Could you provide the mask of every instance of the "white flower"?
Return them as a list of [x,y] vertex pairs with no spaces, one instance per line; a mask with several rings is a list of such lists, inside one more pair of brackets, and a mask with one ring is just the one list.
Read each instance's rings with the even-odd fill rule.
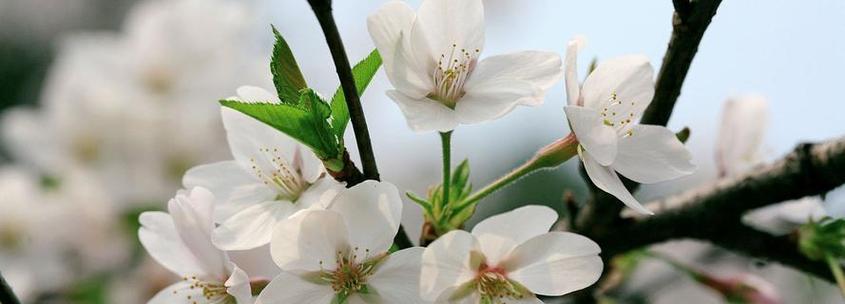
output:
[[536,106],[542,104],[546,90],[559,80],[562,74],[560,56],[552,52],[528,51],[490,57],[478,61],[484,42],[484,8],[481,0],[454,1],[450,0],[424,0],[416,14],[406,3],[398,1],[388,2],[368,18],[368,30],[384,62],[385,71],[395,90],[388,91],[387,95],[397,103],[405,116],[409,127],[418,132],[437,130],[443,132],[454,129],[458,124],[472,124],[496,119],[508,113],[518,105]]
[[762,162],[762,146],[765,133],[768,123],[768,104],[764,97],[758,96],[744,96],[729,99],[724,103],[721,123],[716,146],[716,159],[719,176],[728,176],[737,174],[745,171],[751,167]]
[[[222,224],[214,232],[214,243],[226,250],[241,250],[254,248],[269,243],[275,224],[300,210],[312,208],[323,209],[344,186],[325,173],[322,163],[311,151],[283,133],[259,121],[234,110],[223,107],[221,113],[229,144],[234,160],[225,161],[194,167],[185,174],[183,181],[185,187],[201,186],[210,189],[219,199],[215,218]],[[242,87],[238,89],[239,100],[255,102],[259,101],[278,102],[278,98],[266,91],[255,87]]]
[[249,278],[246,273],[231,262],[227,253],[216,248],[211,241],[211,234],[214,224],[212,217],[214,196],[207,189],[195,188],[190,191],[180,191],[168,204],[169,213],[159,212],[143,212],[139,219],[142,226],[138,232],[140,241],[150,255],[164,267],[181,276],[183,279],[159,292],[147,303],[154,304],[172,304],[176,303],[195,304],[201,303],[250,304],[252,300]]
[[566,59],[566,84],[568,103],[565,110],[569,123],[579,142],[578,153],[591,180],[599,188],[611,194],[628,206],[642,213],[651,213],[636,200],[621,182],[617,172],[630,179],[642,183],[654,183],[668,180],[691,174],[695,168],[691,162],[691,156],[685,147],[670,130],[662,126],[637,124],[639,119],[654,95],[653,70],[645,56],[623,56],[601,62],[579,88],[576,70],[576,57],[580,42],[575,40],[568,44]]
[[558,296],[584,288],[596,282],[600,276],[603,268],[599,246],[588,238],[568,232],[547,232],[557,219],[557,214],[551,208],[540,206],[526,206],[512,211],[491,217],[477,224],[470,233],[458,229],[442,236],[425,249],[422,257],[421,292],[424,299],[434,300],[438,303],[542,303],[534,294]]
[[823,201],[818,197],[807,197],[801,199],[784,202],[752,210],[745,214],[742,218],[743,223],[752,226],[756,229],[766,232],[773,235],[786,235],[793,231],[810,220],[818,220],[829,215]]
[[402,204],[398,191],[391,183],[366,181],[340,193],[327,210],[311,210],[300,213],[279,225],[274,234],[271,244],[271,252],[275,261],[284,272],[274,278],[258,297],[257,303],[269,304],[304,303],[320,304],[339,303],[427,303],[420,299],[418,288],[420,255],[423,248],[415,247],[387,254],[400,223]]

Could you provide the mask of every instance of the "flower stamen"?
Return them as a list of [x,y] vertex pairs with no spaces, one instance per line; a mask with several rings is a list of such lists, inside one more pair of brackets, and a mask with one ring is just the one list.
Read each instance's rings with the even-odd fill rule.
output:
[[480,49],[476,49],[472,52],[462,49],[458,49],[457,44],[452,44],[449,50],[449,57],[445,54],[441,54],[435,70],[432,75],[435,86],[434,92],[431,92],[428,97],[438,101],[451,108],[454,108],[457,102],[465,93],[463,88],[468,78],[475,66]]

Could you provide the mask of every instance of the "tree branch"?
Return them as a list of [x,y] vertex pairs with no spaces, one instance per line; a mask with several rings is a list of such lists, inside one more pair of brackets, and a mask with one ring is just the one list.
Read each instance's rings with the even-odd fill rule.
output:
[[1,273],[0,275],[0,303],[5,304],[19,304],[21,303],[14,293],[10,286]]
[[[331,0],[307,0],[316,16],[324,34],[332,56],[345,98],[362,163],[363,171],[363,179],[356,175],[358,170],[344,151],[344,172],[349,175],[348,185],[353,185],[365,179],[381,180],[379,175],[365,118],[355,84],[348,58],[332,14]],[[401,249],[412,247],[413,245],[401,225],[393,242]]]
[[691,238],[710,241],[719,246],[752,256],[775,261],[811,273],[828,280],[832,278],[823,263],[810,261],[798,252],[797,244],[789,238],[777,237],[751,229],[740,224],[742,215],[749,210],[784,201],[825,193],[845,183],[845,136],[825,143],[800,145],[791,153],[779,161],[742,176],[722,179],[712,184],[703,186],[647,205],[659,215],[639,219],[627,225],[615,226],[612,233],[590,234],[602,247],[605,255],[610,256],[637,248],[674,239]]
[[[679,96],[684,81],[704,34],[717,10],[722,0],[699,0],[692,2],[685,0],[672,0],[677,9],[686,10],[686,13],[676,12],[673,16],[673,32],[656,81],[655,94],[650,104],[644,113],[640,124],[666,125],[672,113],[675,104]],[[614,197],[604,192],[594,188],[592,192],[593,196],[578,218],[576,227],[582,230],[587,229],[596,229],[603,230],[618,224],[618,215],[624,205]],[[626,186],[629,190],[634,191],[638,188],[637,184],[623,178]],[[688,7],[678,2],[686,2]],[[686,15],[685,19],[680,17]]]
[[331,53],[346,101],[362,164],[364,176],[368,179],[379,180],[379,175],[365,118],[355,84],[349,61],[335,22],[332,13],[331,0],[308,0],[309,3],[316,16],[324,34]]

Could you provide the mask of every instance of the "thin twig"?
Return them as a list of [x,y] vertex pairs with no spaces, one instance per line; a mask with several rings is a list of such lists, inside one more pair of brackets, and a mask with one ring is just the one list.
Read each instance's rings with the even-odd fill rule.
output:
[[331,53],[346,101],[362,164],[364,176],[368,179],[379,180],[379,175],[368,130],[366,121],[355,84],[349,61],[334,19],[332,13],[331,0],[308,0],[316,16],[324,34]]
[[21,303],[14,293],[10,286],[1,273],[0,276],[0,304],[19,304]]

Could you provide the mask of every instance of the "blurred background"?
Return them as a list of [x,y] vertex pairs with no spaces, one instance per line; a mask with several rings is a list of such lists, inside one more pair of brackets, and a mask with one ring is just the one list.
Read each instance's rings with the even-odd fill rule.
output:
[[[268,67],[272,38],[269,25],[274,24],[288,41],[310,86],[327,96],[339,85],[324,39],[306,1],[232,0],[0,0],[0,227],[0,269],[26,303],[142,303],[175,278],[146,257],[136,238],[137,216],[141,211],[161,209],[179,187],[183,171],[195,165],[230,158],[216,100],[234,95],[236,87],[250,84],[272,89]],[[834,138],[845,133],[842,117],[845,106],[839,95],[845,69],[845,2],[837,0],[803,1],[724,1],[702,42],[668,127],[676,131],[688,126],[693,134],[687,143],[699,168],[693,176],[643,188],[636,196],[645,202],[712,181],[717,177],[714,156],[723,101],[731,97],[752,94],[768,99],[768,122],[763,143],[763,160],[776,160],[799,143]],[[672,1],[625,1],[485,0],[486,44],[483,56],[529,49],[553,50],[563,54],[566,42],[577,34],[588,40],[579,57],[580,75],[585,75],[589,62],[632,53],[646,54],[658,70],[671,32]],[[562,109],[565,100],[562,83],[549,91],[545,103],[538,108],[521,108],[494,122],[461,127],[453,135],[453,160],[470,159],[472,183],[480,187],[530,157],[540,147],[569,133]],[[412,133],[396,105],[383,94],[390,84],[380,72],[362,97],[382,178],[405,190],[421,194],[440,179],[440,152],[438,135]],[[752,273],[764,279],[786,303],[842,303],[833,286],[795,271],[722,252],[698,241],[675,241],[654,248],[689,267],[706,268],[721,277]],[[721,303],[720,295],[659,259],[646,259],[617,294],[620,303]],[[563,195],[570,190],[580,202],[588,195],[574,160],[555,170],[537,173],[486,199],[470,223],[523,204],[546,204],[564,214]],[[350,58],[357,61],[374,48],[366,29],[366,17],[384,1],[335,1],[335,15]],[[404,224],[413,239],[419,234],[421,221],[418,208],[406,201]],[[842,206],[845,196],[833,194],[826,197],[826,204]]]

